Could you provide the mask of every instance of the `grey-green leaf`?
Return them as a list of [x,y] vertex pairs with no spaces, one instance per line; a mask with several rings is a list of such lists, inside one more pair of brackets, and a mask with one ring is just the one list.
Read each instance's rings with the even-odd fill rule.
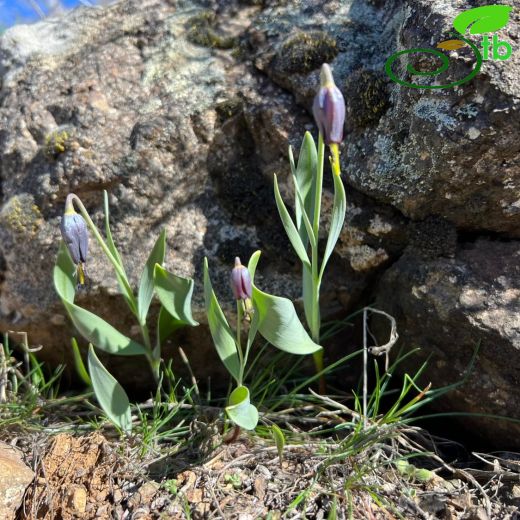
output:
[[493,32],[497,31],[502,28],[508,23],[510,13],[513,7],[506,5],[488,5],[471,9],[464,11],[455,18],[453,22],[453,26],[459,33],[464,34],[469,27],[469,34],[479,34]]
[[321,267],[320,269],[319,280],[321,281],[327,263],[334,249],[343,227],[346,211],[346,197],[343,183],[339,175],[333,174],[334,188],[334,198],[329,232]]
[[130,433],[132,429],[131,413],[129,400],[126,393],[122,387],[103,365],[96,355],[92,344],[89,345],[88,361],[89,371],[92,382],[93,389],[99,404],[109,419],[118,427],[125,432]]
[[198,322],[193,319],[191,309],[191,301],[194,287],[194,283],[193,279],[181,277],[169,272],[157,263],[154,270],[154,288],[161,303],[171,316],[180,322],[187,325],[193,326],[197,326]]
[[310,266],[310,261],[305,247],[297,229],[282,199],[279,189],[276,175],[274,175],[274,189],[275,199],[279,214],[288,237],[296,253],[302,262],[303,263]]
[[259,416],[258,411],[255,406],[250,403],[250,399],[249,390],[244,386],[238,386],[231,394],[229,398],[229,403],[226,408],[226,412],[232,421],[237,425],[247,430],[253,430],[257,425]]
[[72,321],[79,333],[88,341],[94,344],[97,348],[113,354],[122,355],[128,355],[147,354],[143,346],[122,334],[98,316],[74,304],[75,290],[74,274],[75,266],[65,245],[61,243],[56,264],[54,268],[54,282],[56,290]]
[[162,264],[164,260],[166,248],[166,231],[163,229],[150,254],[145,265],[141,276],[138,294],[138,309],[139,319],[142,324],[146,324],[146,318],[153,295],[154,285],[154,269],[156,264]]
[[280,350],[294,354],[302,355],[309,354],[319,351],[322,347],[313,342],[301,323],[292,302],[286,298],[270,295],[261,291],[255,286],[253,286],[253,301],[255,310],[259,315],[259,322],[258,329],[261,335],[268,341]]
[[210,332],[218,354],[223,363],[232,376],[237,380],[240,378],[240,365],[236,347],[235,339],[214,292],[211,283],[209,275],[207,257],[204,260],[204,284],[205,306]]

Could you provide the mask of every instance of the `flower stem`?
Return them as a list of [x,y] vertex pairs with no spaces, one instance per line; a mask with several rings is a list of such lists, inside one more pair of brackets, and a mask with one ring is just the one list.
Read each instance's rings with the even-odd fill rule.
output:
[[236,337],[236,343],[237,351],[239,359],[240,366],[239,373],[238,386],[242,386],[245,366],[244,362],[244,358],[241,345],[241,327],[243,316],[243,304],[242,300],[237,300],[237,314]]
[[[320,333],[321,323],[319,303],[320,296],[319,257],[318,245],[319,243],[319,233],[321,210],[321,205],[324,165],[325,146],[323,136],[320,131],[318,139],[317,173],[315,189],[315,195],[313,221],[313,230],[315,238],[315,245],[312,249],[312,260],[311,264],[312,270],[312,289],[311,320],[310,327],[312,340],[319,345],[320,342]],[[323,362],[323,349],[313,354],[316,372],[320,372],[324,369]],[[325,378],[321,374],[319,382],[319,392],[323,395],[326,391]]]

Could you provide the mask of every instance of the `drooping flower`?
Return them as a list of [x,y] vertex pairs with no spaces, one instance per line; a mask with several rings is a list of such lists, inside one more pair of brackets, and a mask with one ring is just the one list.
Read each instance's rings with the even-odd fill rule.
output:
[[340,144],[343,139],[343,130],[345,118],[345,102],[342,94],[335,84],[330,67],[326,63],[322,65],[320,76],[321,87],[314,99],[313,108],[313,112],[314,118],[319,130],[323,137],[325,144],[329,145],[334,144]]
[[65,210],[60,226],[61,234],[73,261],[76,265],[79,285],[85,285],[85,267],[88,251],[88,236],[87,225],[83,217],[75,211],[73,204],[74,194],[69,194],[66,199]]
[[235,257],[235,266],[232,271],[231,276],[231,285],[234,296],[236,300],[242,300],[246,301],[252,297],[252,283],[249,271],[246,267],[242,265],[239,257]]

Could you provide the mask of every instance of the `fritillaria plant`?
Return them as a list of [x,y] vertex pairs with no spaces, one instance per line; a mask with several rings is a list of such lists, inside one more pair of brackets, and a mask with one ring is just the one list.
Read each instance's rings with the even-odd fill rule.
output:
[[236,426],[250,430],[255,428],[259,419],[258,409],[250,402],[250,391],[244,384],[244,375],[250,353],[257,333],[275,347],[286,352],[299,355],[314,354],[323,349],[311,339],[298,318],[293,304],[290,300],[269,294],[258,289],[253,281],[261,252],[257,250],[251,257],[247,267],[242,265],[238,257],[235,261],[235,266],[231,273],[231,286],[236,305],[236,328],[232,330],[217,299],[211,283],[207,259],[204,260],[204,285],[205,303],[209,327],[217,353],[236,384],[229,397],[226,413]]
[[[163,267],[166,250],[166,235],[163,229],[150,253],[141,275],[137,295],[133,291],[125,270],[121,256],[113,241],[109,223],[108,194],[104,191],[105,240],[101,235],[80,199],[72,193],[67,196],[64,215],[60,226],[63,239],[54,270],[54,282],[56,290],[70,318],[78,332],[89,342],[88,371],[84,366],[75,339],[73,343],[74,354],[77,370],[87,384],[91,385],[101,407],[112,421],[124,431],[131,430],[131,421],[129,400],[123,388],[104,366],[96,355],[95,348],[110,354],[125,356],[142,355],[147,359],[156,382],[160,382],[161,346],[166,338],[177,328],[187,325],[198,325],[191,315],[191,301],[194,285],[193,279],[182,278],[168,271]],[[74,303],[77,288],[86,284],[86,266],[88,250],[89,229],[113,267],[122,294],[140,329],[142,342],[129,338],[100,317]],[[155,343],[152,343],[148,320],[148,312],[155,293],[161,304],[157,320]]]
[[[320,343],[321,318],[319,305],[321,285],[325,269],[336,244],[343,226],[346,210],[346,201],[345,190],[340,175],[339,146],[343,138],[343,130],[345,115],[345,105],[343,96],[336,86],[329,65],[323,64],[320,76],[321,86],[314,100],[313,113],[319,132],[317,149],[314,141],[309,131],[305,134],[296,165],[291,147],[289,147],[289,158],[295,194],[295,219],[291,217],[281,196],[276,175],[274,179],[274,193],[278,211],[288,237],[303,266],[303,301],[306,320],[314,342]],[[324,251],[320,259],[319,242],[321,207],[325,149],[326,144],[332,153],[329,159],[333,175],[334,196],[331,220]],[[317,372],[323,371],[323,350],[313,354]],[[320,380],[320,392],[325,392],[325,382],[323,376]]]

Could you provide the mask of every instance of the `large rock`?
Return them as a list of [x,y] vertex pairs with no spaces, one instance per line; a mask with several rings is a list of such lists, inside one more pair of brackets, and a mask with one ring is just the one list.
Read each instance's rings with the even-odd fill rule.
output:
[[[517,405],[520,398],[520,284],[520,242],[505,242],[482,239],[460,245],[451,259],[443,241],[434,252],[430,240],[422,244],[418,238],[399,260],[383,276],[377,288],[376,306],[392,314],[398,321],[402,344],[409,348],[420,347],[419,353],[408,360],[406,368],[413,371],[419,363],[429,359],[422,381],[425,386],[430,380],[436,388],[461,382],[477,349],[476,362],[464,384],[451,391],[434,405],[445,410],[502,416],[520,419],[520,412]],[[503,446],[518,446],[519,424],[491,418],[468,417],[463,420],[471,433],[486,437]],[[382,323],[379,328],[384,333]]]
[[[421,219],[431,215],[438,215],[453,221],[459,229],[471,231],[488,230],[520,237],[520,174],[519,161],[520,143],[517,137],[520,127],[520,55],[517,51],[506,61],[485,61],[481,73],[475,79],[456,88],[436,90],[420,90],[399,85],[390,81],[384,72],[384,62],[393,52],[418,47],[433,48],[453,30],[452,20],[468,5],[456,5],[445,0],[409,0],[404,2],[332,1],[316,3],[295,0],[264,10],[249,31],[255,64],[278,84],[291,91],[300,102],[310,108],[318,79],[317,62],[333,61],[335,77],[347,100],[347,138],[342,157],[349,184],[380,201],[391,204],[413,219]],[[474,60],[470,51],[464,50],[451,54],[449,71],[438,77],[437,85],[464,78],[472,68]],[[514,10],[508,25],[497,33],[499,38],[516,45],[520,36],[519,15]],[[426,62],[427,70],[434,70],[439,63]],[[421,56],[415,53],[412,58],[417,68]]]
[[27,487],[31,482],[34,476],[33,472],[24,464],[18,451],[10,445],[0,442],[0,517],[5,520],[14,520],[16,513],[20,506]]
[[[297,148],[306,128],[313,128],[309,115],[284,91],[235,56],[247,56],[247,49],[235,43],[259,10],[227,4],[217,17],[205,8],[215,6],[210,2],[129,1],[104,9],[79,9],[61,20],[11,28],[1,38],[0,173],[2,201],[0,212],[0,329],[27,331],[32,344],[42,344],[41,358],[52,363],[70,362],[70,337],[75,333],[52,286],[52,268],[59,241],[59,224],[66,195],[73,191],[82,199],[97,225],[102,225],[102,189],[109,190],[113,233],[134,284],[162,227],[168,231],[167,267],[180,275],[195,277],[194,314],[204,324],[201,278],[202,258],[208,255],[215,289],[222,301],[231,304],[228,278],[235,255],[246,260],[255,249],[263,250],[258,279],[261,286],[277,294],[299,299],[300,270],[278,218],[272,191],[272,173],[279,172],[284,193],[290,198],[287,152],[288,142]],[[402,219],[389,207],[377,208],[355,192],[349,200],[349,227],[345,229],[323,293],[324,316],[340,316],[358,300],[369,280],[403,248]],[[118,292],[113,272],[92,239],[88,265],[89,291],[77,295],[77,303],[96,312],[130,336],[138,332]],[[184,331],[171,345],[183,345],[201,380],[213,374],[220,365],[205,327]],[[111,357],[107,362],[119,377],[136,387],[135,372],[129,369],[134,360]],[[330,207],[331,197],[327,189],[324,207]]]

